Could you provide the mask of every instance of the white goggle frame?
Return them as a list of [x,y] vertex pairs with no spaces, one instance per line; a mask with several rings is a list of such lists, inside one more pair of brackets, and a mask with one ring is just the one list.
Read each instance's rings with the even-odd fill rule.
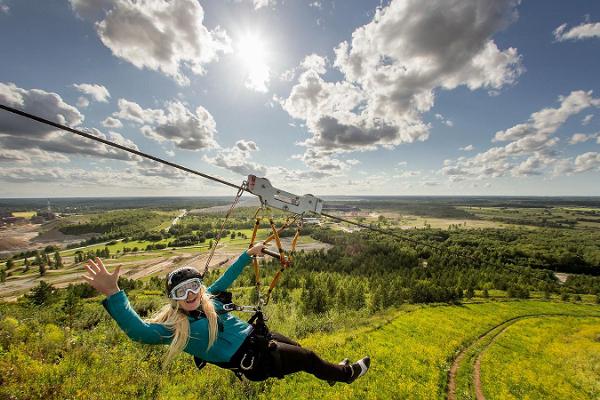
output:
[[197,278],[193,278],[182,282],[174,287],[169,294],[169,298],[175,300],[183,300],[187,299],[188,292],[192,292],[194,294],[198,294],[202,287],[202,283],[201,279]]

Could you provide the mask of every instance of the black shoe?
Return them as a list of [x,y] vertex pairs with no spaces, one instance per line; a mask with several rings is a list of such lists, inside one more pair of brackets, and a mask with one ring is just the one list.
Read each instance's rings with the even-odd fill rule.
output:
[[368,356],[359,360],[355,363],[351,365],[352,374],[347,383],[351,383],[355,381],[357,379],[365,374],[368,370],[370,366],[370,359]]
[[[348,366],[350,365],[350,362],[348,358],[344,358],[339,364],[339,365]],[[329,381],[328,382],[328,383],[330,386],[334,386],[336,383],[336,381],[331,381],[333,380]]]

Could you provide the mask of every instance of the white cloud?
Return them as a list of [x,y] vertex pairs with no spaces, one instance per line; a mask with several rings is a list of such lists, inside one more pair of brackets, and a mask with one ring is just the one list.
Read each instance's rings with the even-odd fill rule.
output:
[[250,160],[251,158],[251,153],[259,150],[259,149],[255,142],[242,140],[238,140],[233,147],[219,150],[214,157],[203,156],[203,161],[229,170],[241,175],[245,175],[254,174],[258,176],[265,176],[267,169],[266,167]]
[[600,23],[583,23],[568,30],[567,29],[567,24],[565,23],[556,28],[554,32],[554,36],[556,40],[560,42],[568,40],[581,40],[591,38],[600,38]]
[[33,148],[33,149],[20,150],[0,149],[0,162],[14,163],[19,164],[46,163],[65,163],[69,161],[67,157],[61,154],[48,152],[38,149]]
[[573,135],[569,141],[569,144],[575,144],[587,142],[589,140],[600,137],[600,133],[591,134],[575,133],[577,134],[573,134]]
[[109,98],[110,98],[110,94],[105,86],[96,84],[91,84],[83,83],[81,84],[74,84],[73,86],[79,91],[90,96],[94,100],[98,102],[102,102],[107,103]]
[[168,141],[173,142],[177,148],[189,150],[197,150],[218,147],[215,140],[216,128],[216,123],[210,113],[200,105],[193,113],[180,101],[171,101],[166,103],[166,109],[144,109],[135,103],[120,98],[119,103],[120,110],[112,115],[144,125],[139,129],[144,135],[159,142]]
[[300,64],[300,68],[304,70],[312,70],[321,75],[326,73],[326,68],[328,63],[326,58],[313,53],[305,57]]
[[453,127],[454,125],[452,121],[448,119],[447,119],[442,115],[438,113],[436,115],[435,113],[435,118],[439,120],[444,124],[450,127]]
[[[51,126],[11,114],[0,119],[0,146],[5,149],[12,150],[24,150],[35,149],[45,152],[80,155],[90,155],[129,161],[138,159],[138,157],[91,140],[58,130]],[[61,124],[86,130],[80,126],[84,118],[78,109],[64,102],[58,94],[36,89],[26,90],[11,83],[7,84],[0,83],[0,102],[24,111]],[[112,133],[106,135],[96,129],[92,129],[87,131],[101,138],[119,141],[137,149],[134,143],[125,139],[121,135]],[[64,160],[64,156],[56,156],[58,161]]]
[[295,68],[293,68],[285,71],[281,74],[279,79],[282,81],[289,82],[291,82],[295,77],[296,72]]
[[4,4],[4,0],[0,0],[0,12],[7,14],[9,13],[10,9],[8,5],[6,4]]
[[104,167],[100,169],[90,170],[75,168],[68,168],[52,167],[48,168],[16,167],[3,169],[3,173],[0,177],[0,182],[23,183],[30,184],[37,183],[41,184],[46,183],[60,184],[61,188],[69,187],[74,188],[84,188],[111,187],[128,188],[135,187],[139,189],[144,188],[152,189],[158,187],[179,187],[182,183],[184,175],[170,176],[165,176],[158,174],[152,174],[151,165],[145,168],[122,170],[115,170]]
[[[324,65],[314,66],[301,74],[287,99],[279,101],[283,108],[294,118],[304,120],[312,137],[302,143],[309,148],[336,152],[373,150],[379,147],[392,148],[401,144],[427,140],[430,126],[422,121],[422,114],[433,107],[436,88],[453,89],[461,85],[473,90],[479,89],[496,90],[513,83],[523,71],[519,54],[512,48],[500,50],[490,37],[515,19],[517,0],[422,1],[409,0],[405,1],[391,1],[389,5],[378,9],[372,21],[354,31],[351,42],[342,42],[335,50],[334,66],[342,72],[344,79],[339,82],[326,82],[321,76],[324,72]],[[432,29],[441,26],[445,29]]]
[[322,5],[321,1],[313,1],[309,3],[309,7],[320,9],[322,9]]
[[588,125],[591,121],[594,115],[592,114],[587,114],[582,120],[582,125],[584,126]]
[[548,136],[556,132],[557,129],[562,126],[568,118],[581,112],[581,111],[590,107],[600,107],[600,98],[593,98],[592,91],[580,91],[572,91],[567,97],[559,97],[561,104],[559,108],[547,108],[532,114],[527,123],[519,124],[511,128],[504,131],[500,131],[495,134],[494,141],[505,141],[516,140],[535,135],[544,136]]
[[197,75],[203,74],[205,65],[218,59],[219,54],[231,51],[229,37],[219,26],[210,32],[203,24],[204,11],[197,0],[179,0],[175,1],[159,0],[70,0],[72,8],[79,16],[95,21],[95,28],[102,43],[111,50],[114,55],[131,63],[138,68],[159,71],[172,78],[180,85],[186,85],[190,83],[189,77],[182,71],[186,69]]
[[361,162],[353,159],[344,161],[333,157],[332,158],[333,152],[321,151],[309,148],[305,152],[304,154],[291,156],[294,159],[302,160],[310,169],[320,171],[328,171],[332,173],[347,170],[351,168],[351,166],[359,164]]
[[118,119],[109,116],[104,120],[102,121],[102,125],[105,127],[113,129],[118,129],[123,127],[123,126],[122,122]]
[[[493,138],[494,142],[502,141],[509,142],[503,147],[493,147],[470,158],[461,157],[454,161],[449,160],[441,170],[442,174],[452,179],[457,177],[479,179],[487,177],[500,177],[509,175],[518,176],[526,176],[543,174],[553,165],[555,174],[579,172],[583,169],[574,166],[568,161],[559,159],[556,147],[561,140],[555,135],[568,119],[591,107],[600,107],[600,98],[594,98],[591,91],[573,91],[567,97],[559,96],[560,106],[556,108],[545,108],[532,114],[527,122],[518,124],[506,130],[497,132]],[[572,143],[580,142],[596,135],[586,135],[576,134],[571,139]]]
[[474,150],[474,146],[470,144],[464,147],[459,148],[459,150],[464,151],[472,151]]
[[266,7],[274,7],[277,3],[277,1],[275,0],[252,0],[255,10],[257,10]]
[[153,124],[156,122],[164,119],[164,111],[159,109],[144,109],[136,103],[123,99],[118,99],[118,105],[119,111],[113,113],[113,116],[119,118],[141,124]]
[[90,103],[88,99],[82,96],[80,96],[77,101],[76,106],[82,108],[86,108],[88,107]]

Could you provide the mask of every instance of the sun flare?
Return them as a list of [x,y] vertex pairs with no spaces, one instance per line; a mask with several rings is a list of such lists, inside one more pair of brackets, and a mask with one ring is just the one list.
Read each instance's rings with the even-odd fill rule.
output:
[[246,34],[239,38],[237,45],[237,53],[242,67],[242,71],[246,76],[245,86],[250,89],[262,92],[268,91],[268,85],[270,78],[270,69],[268,65],[268,53],[265,40],[257,34]]

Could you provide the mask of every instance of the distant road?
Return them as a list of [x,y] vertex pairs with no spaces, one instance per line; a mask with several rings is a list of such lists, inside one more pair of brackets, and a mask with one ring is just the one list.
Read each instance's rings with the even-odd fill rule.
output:
[[175,218],[173,220],[169,226],[170,227],[165,228],[164,231],[167,232],[171,229],[170,228],[178,223],[180,219],[187,215],[188,211],[185,209],[181,210],[179,211],[181,211],[180,215],[179,215]]

